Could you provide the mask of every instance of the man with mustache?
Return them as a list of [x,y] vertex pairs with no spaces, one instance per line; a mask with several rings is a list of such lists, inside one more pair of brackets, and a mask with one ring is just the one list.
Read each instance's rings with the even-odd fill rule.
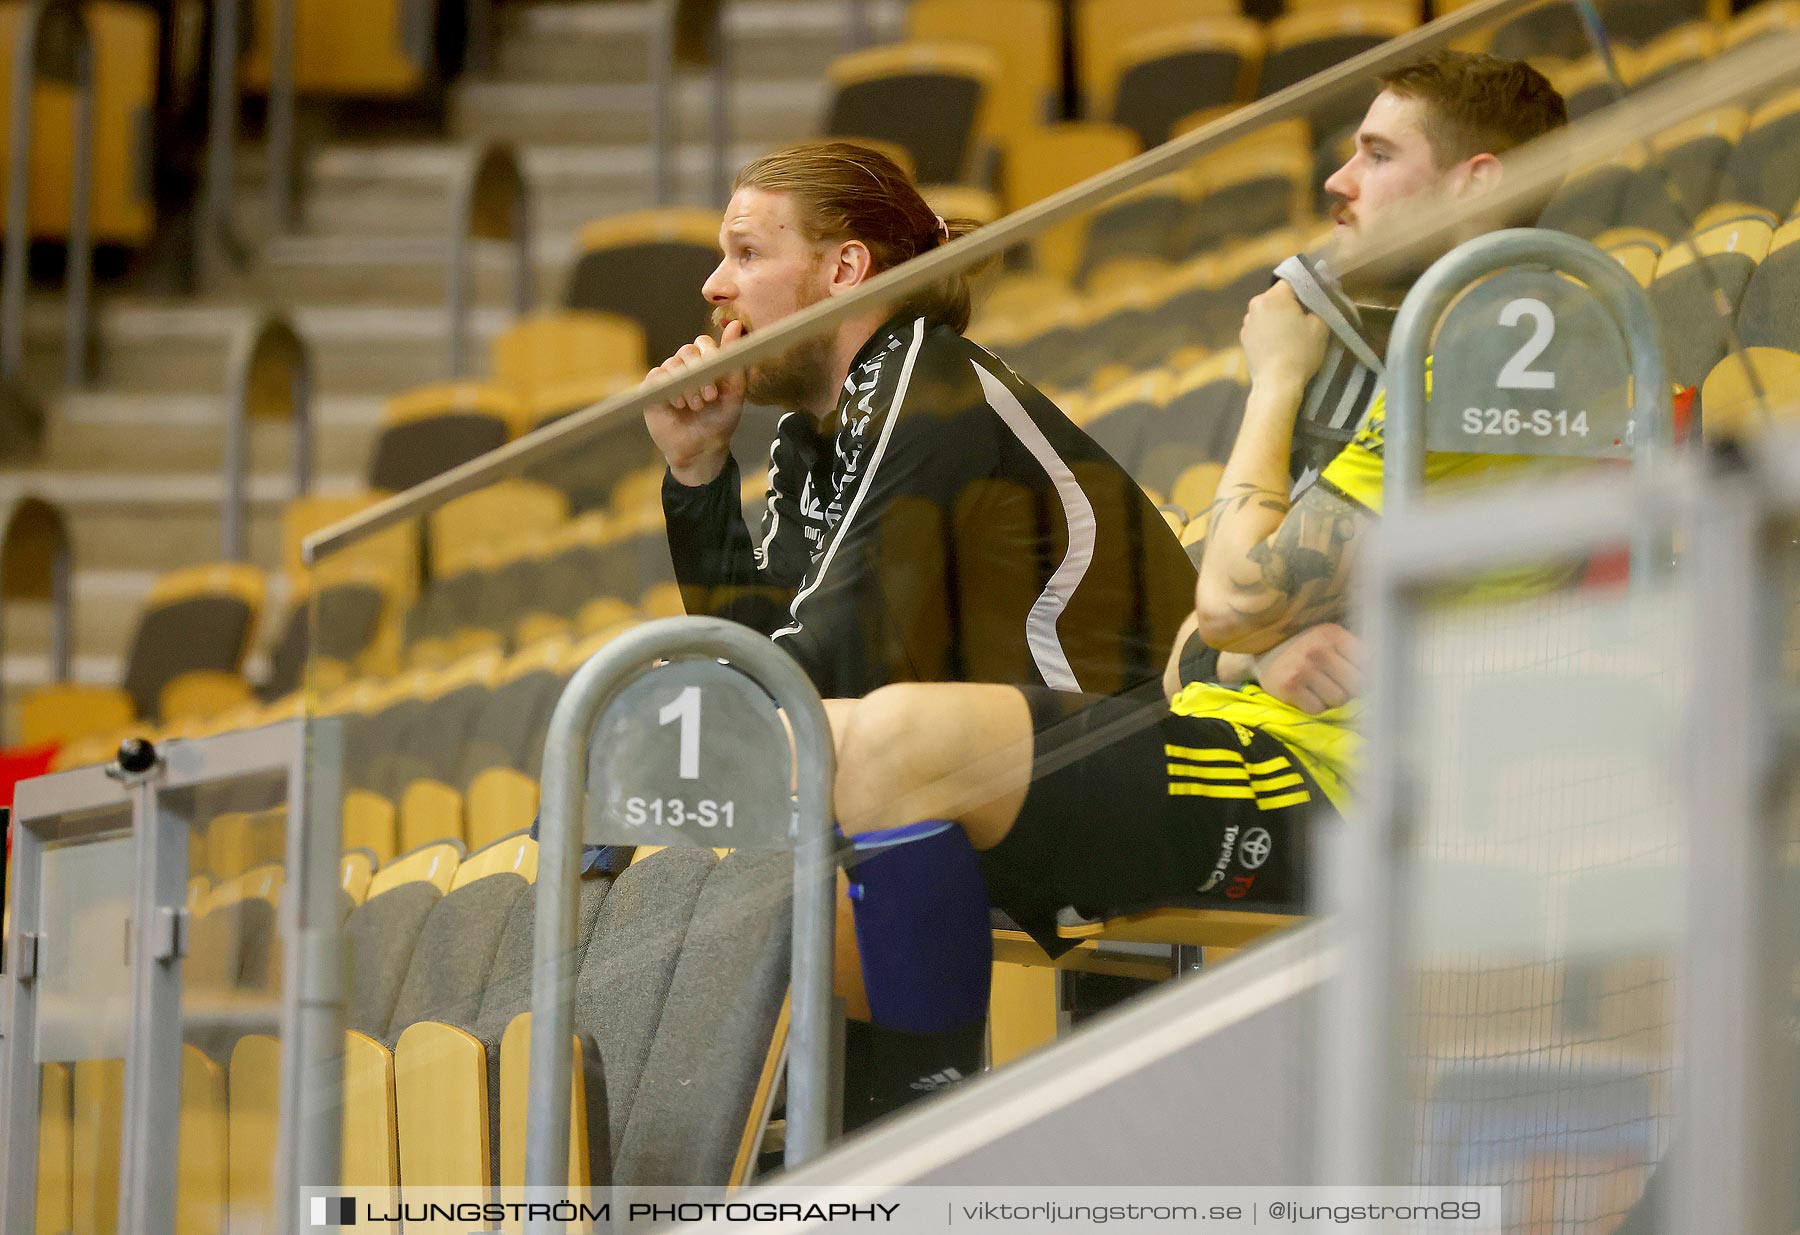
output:
[[[647,426],[669,465],[662,498],[671,554],[688,613],[727,615],[764,631],[799,661],[826,697],[855,697],[895,682],[982,681],[1107,694],[1154,682],[1192,593],[1193,567],[1174,535],[1128,475],[1036,389],[963,335],[971,310],[966,277],[958,275],[899,305],[856,316],[748,371],[646,412]],[[681,370],[814,304],[855,290],[878,274],[947,242],[966,228],[937,217],[890,158],[852,143],[831,142],[780,150],[747,166],[738,176],[720,231],[721,262],[704,286],[721,339],[702,336],[654,369],[646,381]],[[745,401],[782,408],[759,532],[753,537],[742,518],[739,471],[729,446]]]
[[[988,906],[999,906],[1053,954],[1069,946],[1055,935],[1061,909],[1105,917],[1167,903],[1300,909],[1306,904],[1307,828],[1313,813],[1342,806],[1355,768],[1359,649],[1342,625],[1358,544],[1381,508],[1385,397],[1375,392],[1352,440],[1313,478],[1290,479],[1297,424],[1315,395],[1328,333],[1285,279],[1251,301],[1240,333],[1252,379],[1247,407],[1209,517],[1192,612],[1168,682],[1171,698],[1151,709],[1141,702],[990,685],[898,685],[829,705],[839,745],[838,821],[850,843],[856,935],[872,1019],[909,1047],[871,1100],[885,1110],[978,1069],[992,953]],[[1354,156],[1325,183],[1339,202],[1334,242],[1322,268],[1350,271],[1382,225],[1475,204],[1502,181],[1505,153],[1567,122],[1563,99],[1528,64],[1442,51],[1387,75],[1359,130]],[[1520,464],[1504,455],[1431,454],[1426,472],[1432,482]],[[1404,288],[1363,282],[1333,294],[1343,304],[1373,299],[1396,305]]]

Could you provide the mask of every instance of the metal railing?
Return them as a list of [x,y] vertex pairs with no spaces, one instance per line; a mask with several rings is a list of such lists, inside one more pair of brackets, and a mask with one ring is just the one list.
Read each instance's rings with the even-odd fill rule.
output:
[[87,381],[92,273],[91,198],[94,152],[95,96],[94,55],[89,31],[77,0],[32,0],[25,12],[15,50],[9,120],[9,158],[3,290],[0,294],[0,377],[22,378],[25,349],[25,312],[30,234],[31,140],[36,86],[41,79],[72,85],[76,95],[70,218],[65,275],[67,320],[65,346],[64,384],[77,387]]
[[[835,768],[834,740],[818,693],[791,657],[745,626],[714,618],[674,618],[619,635],[577,669],[552,712],[545,744],[531,1004],[532,1013],[525,1183],[531,1187],[561,1186],[568,1162],[571,1061],[567,1045],[573,1032],[578,882],[582,841],[633,844],[647,838],[627,833],[596,835],[588,801],[589,743],[616,703],[657,661],[691,662],[709,679],[747,678],[781,709],[791,730],[795,778],[786,818],[760,819],[762,847],[791,848],[794,859],[786,1162],[795,1167],[823,1152],[829,1135],[834,1071],[832,970],[836,876],[831,801]],[[700,687],[684,686],[693,692],[692,765],[688,766],[689,733],[683,728],[680,777],[691,782],[703,776]],[[611,759],[614,776],[653,776],[638,760]],[[783,739],[780,719],[770,710],[761,724]],[[528,1219],[531,1235],[551,1229]],[[642,732],[648,718],[636,717],[634,726]]]
[[706,65],[710,72],[711,190],[720,206],[728,196],[731,122],[731,83],[730,42],[726,32],[727,0],[655,0],[648,40],[648,80],[651,148],[653,153],[653,202],[660,207],[674,204],[677,195],[678,161],[676,86],[680,67]]
[[[1575,236],[1535,229],[1509,229],[1474,238],[1438,260],[1411,287],[1394,322],[1386,362],[1387,398],[1382,488],[1384,520],[1404,519],[1417,509],[1426,474],[1428,377],[1441,395],[1451,363],[1481,373],[1482,407],[1520,401],[1516,387],[1537,391],[1546,403],[1575,385],[1573,368],[1604,368],[1610,360],[1629,373],[1632,403],[1624,440],[1635,462],[1654,474],[1667,464],[1673,437],[1671,402],[1657,322],[1646,294],[1617,261]],[[1392,1045],[1399,1040],[1400,1002],[1393,997],[1406,966],[1408,857],[1417,806],[1404,755],[1405,683],[1419,595],[1409,590],[1401,597],[1382,590],[1391,581],[1379,575],[1367,621],[1373,687],[1363,729],[1369,750],[1358,822],[1363,844],[1331,873],[1343,880],[1335,895],[1350,921],[1358,981],[1343,983],[1334,994],[1337,1021],[1362,1049],[1366,1060],[1358,1067],[1325,1069],[1343,1125],[1334,1128],[1329,1152],[1344,1154],[1338,1177],[1376,1182],[1397,1179],[1387,1128],[1406,1116],[1393,1108],[1402,1064]],[[1454,304],[1474,305],[1472,289],[1493,277],[1502,295],[1480,302],[1483,310],[1505,299],[1510,310],[1534,289],[1533,277],[1575,280],[1603,310],[1623,346],[1623,358],[1605,357],[1593,345],[1546,354],[1556,326],[1551,309],[1539,301],[1526,323],[1541,328],[1523,350],[1514,332],[1468,318],[1455,340],[1440,335]],[[1544,538],[1520,539],[1514,526],[1500,532],[1505,549],[1478,537],[1463,545],[1464,555],[1444,561],[1463,571],[1490,552],[1547,558],[1555,552]],[[1640,520],[1616,540],[1634,545],[1634,577],[1649,577],[1670,528]],[[1611,547],[1591,523],[1573,525],[1584,546]],[[1469,446],[1496,453],[1521,449],[1508,441],[1503,447]],[[1564,455],[1594,456],[1600,451],[1564,448]],[[1381,1135],[1353,1135],[1351,1124]]]
[[[70,679],[73,650],[73,556],[66,518],[58,506],[32,495],[15,500],[0,521],[0,624],[3,619],[6,605],[19,600],[49,601],[51,609],[50,681],[61,683]],[[0,654],[7,649],[3,629],[0,625]]]
[[516,252],[513,295],[515,314],[529,313],[535,301],[530,193],[516,153],[509,143],[489,143],[475,152],[451,188],[451,205],[453,217],[447,271],[449,371],[452,377],[461,377],[468,371],[470,354],[468,321],[470,314],[472,241],[477,239],[511,241]]
[[311,490],[313,439],[311,411],[313,388],[312,365],[309,347],[284,316],[270,314],[248,323],[233,346],[228,379],[228,416],[222,469],[223,489],[221,516],[223,558],[232,561],[248,560],[248,484],[251,420],[267,418],[287,418],[293,427],[292,450],[293,497],[301,497]]
[[[1276,121],[1303,116],[1318,97],[1358,84],[1497,21],[1540,6],[1545,0],[1480,0],[1219,119],[878,276],[854,292],[830,299],[756,332],[706,362],[560,420],[309,537],[305,549],[310,560],[430,510],[504,476],[514,475],[642,414],[644,410],[777,355],[826,328],[899,302],[954,273],[969,269],[1123,193],[1176,171],[1199,157]],[[1534,193],[1573,164],[1619,146],[1622,131],[1653,131],[1722,103],[1719,96],[1743,97],[1789,74],[1800,45],[1799,35],[1765,39],[1693,72],[1685,81],[1664,83],[1611,110],[1606,118],[1551,135],[1524,152],[1505,184]],[[1428,227],[1410,226],[1406,240],[1459,225],[1452,212],[1437,211]],[[1697,80],[1704,81],[1703,102],[1689,106],[1687,90]]]

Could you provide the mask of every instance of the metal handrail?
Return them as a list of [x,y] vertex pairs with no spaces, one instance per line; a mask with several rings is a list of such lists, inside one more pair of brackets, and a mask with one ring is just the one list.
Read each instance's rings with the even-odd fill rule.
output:
[[[70,680],[73,643],[73,604],[72,600],[73,554],[67,521],[60,508],[44,499],[27,495],[12,502],[0,524],[0,622],[3,622],[5,603],[23,599],[48,599],[52,605],[51,680],[58,683]],[[5,648],[4,631],[0,627],[0,651]]]
[[0,294],[0,377],[22,377],[25,345],[25,307],[30,221],[31,142],[33,105],[38,77],[67,82],[77,91],[69,231],[65,275],[67,290],[64,383],[73,387],[86,384],[92,272],[91,191],[93,169],[95,89],[93,48],[85,19],[76,0],[31,0],[22,24],[13,69],[3,290]]
[[[643,669],[659,660],[717,658],[752,680],[781,708],[791,728],[796,763],[793,913],[786,1159],[791,1168],[823,1152],[831,1123],[834,902],[836,870],[832,852],[832,792],[836,766],[832,736],[819,694],[792,658],[746,626],[720,619],[689,617],[654,622],[616,638],[577,669],[553,711],[546,736],[539,835],[538,900],[534,939],[525,1185],[529,1187],[560,1187],[566,1180],[569,1138],[568,1095],[570,1091],[579,872],[590,739],[609,703]],[[527,1219],[529,1235],[550,1231],[547,1220]]]
[[311,490],[313,429],[311,419],[313,380],[310,349],[285,317],[270,313],[248,323],[234,343],[229,372],[227,426],[222,472],[223,488],[221,515],[224,560],[245,561],[248,557],[247,485],[248,481],[250,420],[254,417],[286,416],[293,425],[292,464],[296,499]]
[[236,178],[236,153],[239,129],[238,87],[240,52],[239,18],[243,0],[214,0],[205,176],[201,196],[201,212],[194,257],[200,268],[203,282],[210,281],[221,267],[240,264],[244,249],[235,231],[231,207]]
[[295,138],[297,15],[297,0],[272,0],[273,10],[270,74],[267,101],[267,129],[265,142],[267,210],[269,224],[274,234],[285,234],[293,229],[295,222],[293,182]]
[[[314,534],[304,542],[308,561],[521,470],[600,434],[650,407],[780,353],[823,328],[895,303],[950,275],[995,256],[1104,201],[1183,167],[1198,157],[1275,121],[1303,115],[1314,99],[1334,89],[1361,82],[1459,38],[1485,24],[1541,5],[1545,0],[1478,0],[1467,6],[1254,103],[884,273],[853,292],[827,300],[748,336],[711,360],[569,416]],[[1746,49],[1785,46],[1789,40],[1770,38]]]
[[514,311],[521,316],[531,311],[534,299],[534,281],[530,195],[516,152],[509,143],[498,142],[486,144],[476,151],[451,188],[453,220],[447,275],[449,371],[453,378],[467,373],[470,350],[468,336],[470,289],[473,278],[470,269],[472,239],[511,240],[515,246]]

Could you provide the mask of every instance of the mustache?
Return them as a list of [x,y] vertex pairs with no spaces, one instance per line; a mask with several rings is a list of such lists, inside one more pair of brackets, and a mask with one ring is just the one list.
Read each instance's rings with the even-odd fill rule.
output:
[[735,320],[741,323],[746,334],[751,330],[751,324],[742,315],[728,310],[722,307],[716,307],[710,314],[711,323],[715,331],[722,331],[726,325]]

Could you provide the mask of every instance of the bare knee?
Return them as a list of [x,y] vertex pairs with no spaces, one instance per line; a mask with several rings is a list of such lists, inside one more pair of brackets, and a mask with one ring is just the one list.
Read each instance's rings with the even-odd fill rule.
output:
[[923,745],[918,739],[923,725],[931,723],[931,687],[917,684],[895,684],[878,689],[856,703],[837,739],[838,763],[836,804],[839,826],[846,834],[853,835],[914,822],[895,815],[899,804],[932,770],[920,767]]

